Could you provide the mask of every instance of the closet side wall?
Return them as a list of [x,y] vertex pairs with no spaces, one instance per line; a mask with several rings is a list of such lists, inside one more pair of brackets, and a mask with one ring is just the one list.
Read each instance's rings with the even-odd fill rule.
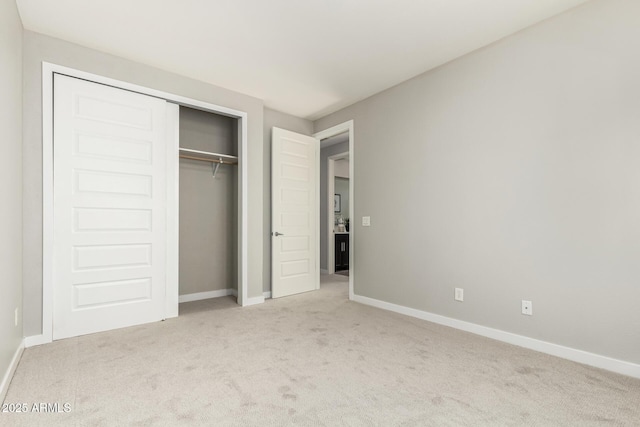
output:
[[[213,179],[213,168],[211,163],[180,158],[180,196],[179,293],[182,295],[227,289],[237,290],[238,277],[237,272],[238,235],[237,206],[237,166],[221,165]],[[225,154],[237,155],[236,119],[183,107],[180,107],[180,147]]]

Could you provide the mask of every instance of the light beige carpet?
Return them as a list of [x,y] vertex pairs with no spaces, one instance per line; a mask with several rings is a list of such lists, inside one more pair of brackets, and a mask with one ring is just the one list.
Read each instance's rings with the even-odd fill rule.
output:
[[347,277],[325,276],[321,291],[270,301],[264,304],[240,309],[229,297],[181,305],[181,317],[164,322],[65,340],[26,350],[8,392],[6,403],[70,403],[71,413],[0,414],[1,426],[176,426],[185,425],[222,426],[556,426],[640,425],[640,381],[422,321],[347,301]]

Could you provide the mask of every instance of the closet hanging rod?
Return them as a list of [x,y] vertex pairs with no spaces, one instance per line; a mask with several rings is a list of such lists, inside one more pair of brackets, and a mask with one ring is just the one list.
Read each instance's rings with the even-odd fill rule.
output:
[[[236,156],[226,154],[222,154],[191,149],[183,148],[179,148],[180,153],[184,153],[202,156],[210,156],[216,159],[223,159],[238,160],[238,157]],[[210,159],[204,158],[201,160],[208,160]],[[197,160],[201,159],[200,156]]]
[[213,163],[232,165],[236,165],[239,163],[237,162],[230,161],[222,158],[207,158],[184,155],[183,155],[182,154],[178,157],[192,160],[203,161]]

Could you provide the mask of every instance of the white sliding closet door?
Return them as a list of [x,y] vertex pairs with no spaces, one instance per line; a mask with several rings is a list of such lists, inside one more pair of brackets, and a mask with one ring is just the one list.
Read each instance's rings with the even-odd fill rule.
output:
[[54,297],[53,339],[58,339],[161,320],[165,315],[166,283],[166,224],[167,216],[166,161],[166,101],[161,99],[57,74],[54,81]]

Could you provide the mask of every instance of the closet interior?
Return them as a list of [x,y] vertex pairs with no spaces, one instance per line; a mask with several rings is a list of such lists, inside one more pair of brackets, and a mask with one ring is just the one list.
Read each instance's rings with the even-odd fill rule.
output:
[[232,295],[237,295],[238,287],[238,119],[180,106],[179,135],[180,144],[179,191],[179,288],[180,302]]

